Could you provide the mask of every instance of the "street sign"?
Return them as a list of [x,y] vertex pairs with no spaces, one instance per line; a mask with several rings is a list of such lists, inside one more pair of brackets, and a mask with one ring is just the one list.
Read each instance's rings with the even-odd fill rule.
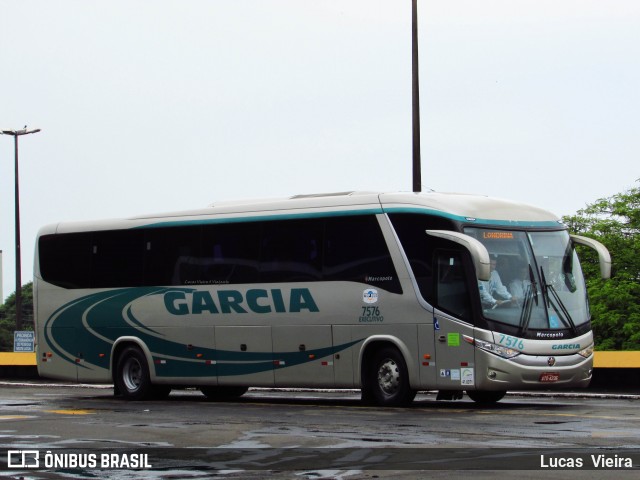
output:
[[34,342],[35,338],[34,335],[34,331],[14,331],[14,352],[34,352]]

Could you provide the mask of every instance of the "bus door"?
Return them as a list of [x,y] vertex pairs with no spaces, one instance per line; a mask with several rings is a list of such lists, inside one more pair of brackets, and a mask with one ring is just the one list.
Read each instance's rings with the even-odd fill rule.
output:
[[465,255],[459,250],[449,250],[439,249],[434,252],[434,287],[435,291],[434,326],[437,386],[441,390],[464,390],[475,385],[474,355],[476,350],[472,345],[465,341],[464,337],[474,338],[474,327],[472,321],[472,310],[469,291],[469,269],[464,267]]
[[310,386],[334,386],[333,350],[332,345],[332,333],[330,325],[283,325],[272,327],[273,335],[274,365],[275,386],[284,386],[296,384],[304,384]]

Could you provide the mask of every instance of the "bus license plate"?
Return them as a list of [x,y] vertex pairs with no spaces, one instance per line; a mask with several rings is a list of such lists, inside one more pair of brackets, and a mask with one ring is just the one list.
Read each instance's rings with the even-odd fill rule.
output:
[[540,375],[539,380],[539,381],[544,383],[555,382],[559,381],[559,373],[553,372],[545,372]]

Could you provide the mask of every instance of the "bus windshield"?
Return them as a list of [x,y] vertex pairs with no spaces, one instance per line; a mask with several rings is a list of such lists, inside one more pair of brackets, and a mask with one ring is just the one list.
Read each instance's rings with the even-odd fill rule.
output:
[[577,328],[589,321],[589,315],[585,282],[578,259],[567,231],[528,232],[474,228],[466,228],[464,232],[482,242],[489,252],[491,261],[491,276],[489,281],[477,281],[485,319],[518,328],[519,336],[546,337],[539,331],[555,331],[566,330],[577,335]]

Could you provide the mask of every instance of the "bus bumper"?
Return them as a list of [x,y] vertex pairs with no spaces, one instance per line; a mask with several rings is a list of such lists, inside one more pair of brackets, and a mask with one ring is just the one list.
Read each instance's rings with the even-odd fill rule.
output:
[[515,357],[508,359],[480,350],[476,350],[476,370],[475,389],[492,391],[516,389],[521,390],[530,390],[572,388],[586,388],[591,381],[593,370],[593,355],[585,358],[578,354],[558,356],[548,355],[529,355],[521,354]]

